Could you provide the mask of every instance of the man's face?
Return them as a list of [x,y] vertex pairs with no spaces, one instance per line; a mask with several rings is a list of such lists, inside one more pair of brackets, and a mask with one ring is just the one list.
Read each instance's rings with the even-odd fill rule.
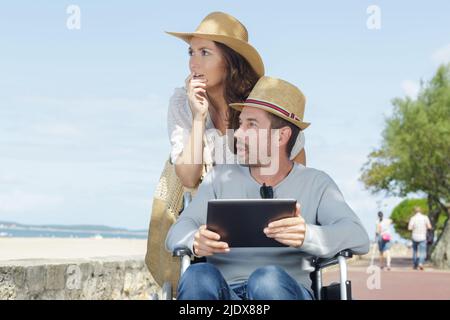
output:
[[239,118],[240,127],[234,134],[234,136],[237,140],[236,147],[239,164],[251,166],[261,166],[268,165],[270,161],[269,158],[274,147],[276,147],[278,151],[278,146],[271,146],[271,141],[278,141],[278,139],[274,139],[271,136],[271,126],[270,119],[266,111],[256,108],[247,106],[243,108]]

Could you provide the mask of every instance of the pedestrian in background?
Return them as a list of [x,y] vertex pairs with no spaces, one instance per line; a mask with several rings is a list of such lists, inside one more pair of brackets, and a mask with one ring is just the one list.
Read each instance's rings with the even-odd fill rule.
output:
[[384,257],[386,257],[386,267],[389,271],[391,267],[391,254],[390,256],[391,238],[390,227],[392,223],[391,219],[383,217],[383,213],[379,210],[378,215],[379,220],[376,225],[376,237],[378,245],[380,256],[380,268],[383,269],[384,267]]
[[412,231],[413,251],[413,268],[416,269],[424,270],[424,267],[423,267],[426,256],[427,248],[427,230],[431,230],[432,228],[429,218],[421,212],[421,207],[414,207],[415,215],[411,217],[408,226],[408,230]]

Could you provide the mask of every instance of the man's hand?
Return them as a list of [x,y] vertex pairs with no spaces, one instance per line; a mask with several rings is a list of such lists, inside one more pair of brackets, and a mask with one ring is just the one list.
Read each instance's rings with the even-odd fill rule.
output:
[[295,217],[282,219],[272,222],[263,230],[267,237],[272,238],[283,244],[293,247],[297,248],[301,247],[304,241],[305,237],[306,229],[306,225],[305,220],[301,217],[300,210],[300,206],[297,202],[296,207]]
[[199,226],[199,228],[194,237],[193,250],[194,248],[194,254],[201,257],[206,256],[210,256],[216,253],[228,253],[230,250],[228,244],[225,242],[218,241],[220,240],[220,235],[211,231],[206,229],[206,225]]

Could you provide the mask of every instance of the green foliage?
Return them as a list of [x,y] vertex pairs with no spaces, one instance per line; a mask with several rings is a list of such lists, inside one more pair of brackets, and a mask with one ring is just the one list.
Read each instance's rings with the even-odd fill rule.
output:
[[[394,208],[392,212],[390,217],[394,223],[394,227],[396,231],[402,238],[409,239],[411,238],[411,231],[408,230],[408,226],[409,220],[414,214],[414,207],[420,207],[423,214],[428,215],[429,211],[427,201],[427,199],[405,199]],[[439,235],[441,231],[442,232],[446,218],[446,217],[443,213],[435,226],[432,226]]]
[[[445,204],[450,198],[450,64],[440,67],[431,81],[421,88],[419,95],[415,100],[408,97],[393,99],[392,103],[394,107],[392,116],[386,119],[386,125],[382,134],[383,140],[380,148],[370,153],[367,162],[362,169],[361,179],[367,188],[373,192],[386,191],[388,195],[400,196],[404,197],[411,193],[424,193],[427,197],[427,205],[422,206],[427,210],[431,208],[430,217],[432,221],[439,221],[447,217]],[[398,213],[400,226],[404,224],[404,213]],[[402,226],[398,231],[402,234]]]
[[390,217],[393,221],[396,232],[402,237],[406,239],[409,239],[411,235],[411,231],[408,231],[408,226],[409,220],[414,214],[414,208],[417,206],[421,208],[424,214],[428,215],[428,208],[426,199],[405,199],[393,209]]

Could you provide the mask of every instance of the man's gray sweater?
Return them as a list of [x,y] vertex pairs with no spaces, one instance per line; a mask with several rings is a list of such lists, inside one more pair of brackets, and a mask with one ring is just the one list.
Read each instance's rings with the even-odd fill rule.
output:
[[[285,198],[296,199],[301,206],[300,211],[306,223],[306,231],[304,243],[300,248],[285,247],[277,248],[231,248],[230,252],[225,254],[217,254],[207,257],[207,262],[211,263],[219,269],[229,284],[246,281],[252,272],[261,266],[274,265],[282,267],[295,279],[309,289],[312,285],[309,275],[314,269],[311,263],[312,257],[332,257],[340,251],[346,249],[350,249],[357,254],[366,254],[369,250],[369,238],[360,220],[345,201],[342,194],[333,180],[324,172],[298,164],[294,164],[293,168],[286,178],[273,188],[275,198]],[[166,240],[166,248],[171,251],[178,246],[186,246],[192,249],[195,234],[200,226],[206,223],[208,199],[259,199],[261,186],[251,175],[248,167],[233,165],[217,165],[209,173],[201,184],[197,193],[192,201],[169,231]]]

